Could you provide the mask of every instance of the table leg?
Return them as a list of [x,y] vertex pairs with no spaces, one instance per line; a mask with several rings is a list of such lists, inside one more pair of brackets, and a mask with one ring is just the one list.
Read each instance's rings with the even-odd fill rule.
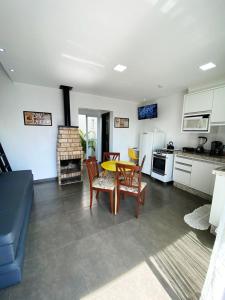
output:
[[114,206],[114,213],[116,216],[117,212],[117,181],[115,178],[115,191]]

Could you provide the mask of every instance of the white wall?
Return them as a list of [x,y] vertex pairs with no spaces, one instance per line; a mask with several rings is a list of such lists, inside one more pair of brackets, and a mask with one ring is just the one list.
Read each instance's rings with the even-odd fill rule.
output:
[[[63,123],[62,103],[60,96],[60,92],[54,89],[28,85],[13,83],[0,72],[0,138],[13,170],[30,169],[33,171],[34,177],[36,179],[56,177],[56,147],[57,125]],[[25,126],[23,119],[23,110],[51,112],[53,120],[53,127],[29,126]]]
[[[56,148],[57,126],[63,124],[63,110],[62,91],[56,88],[51,88],[11,82],[4,72],[0,64],[0,140],[5,150],[13,169],[15,170],[26,169],[32,169],[35,179],[51,178],[56,176]],[[167,97],[157,99],[159,116],[157,119],[137,121],[137,107],[136,103],[127,101],[88,94],[78,93],[71,91],[71,113],[72,125],[78,125],[78,112],[79,108],[87,108],[91,109],[109,111],[112,118],[117,117],[128,117],[130,120],[130,129],[120,129],[116,128],[111,124],[111,151],[121,151],[121,159],[127,159],[127,148],[138,146],[138,136],[139,132],[148,131],[158,128],[166,133],[166,141],[173,141],[176,148],[180,148],[184,146],[196,146],[198,134],[186,133],[180,133],[183,99],[183,94],[178,94]],[[24,126],[23,115],[23,110],[52,112],[53,127],[28,126]],[[225,127],[212,128],[212,132],[206,135],[209,139],[207,146],[209,149],[211,140],[220,140],[225,144]]]
[[[58,89],[50,88],[19,83],[12,83],[8,78],[0,65],[0,138],[13,170],[32,169],[35,179],[40,179],[56,177],[56,148],[57,126],[63,124],[63,110],[62,91]],[[111,138],[112,150],[121,152],[121,159],[127,159],[127,150],[129,146],[137,146],[139,128],[137,126],[137,121],[136,104],[132,102],[86,94],[71,92],[71,113],[72,125],[78,125],[78,107],[85,108],[106,110],[112,112],[113,116],[126,117],[130,119],[130,129],[119,129],[111,128]],[[27,126],[24,125],[23,116],[23,110],[50,112],[52,113],[53,123],[53,127]]]
[[74,125],[78,125],[78,112],[79,108],[87,108],[91,109],[100,110],[110,111],[113,121],[115,117],[120,117],[129,118],[129,129],[114,128],[113,123],[111,124],[110,137],[112,140],[110,144],[112,145],[111,151],[119,151],[121,154],[121,159],[128,160],[128,147],[133,147],[138,146],[138,136],[140,128],[139,129],[140,124],[137,121],[137,104],[129,101],[121,100],[110,98],[94,95],[72,92],[71,93],[71,118]]
[[155,101],[147,102],[142,105],[145,105],[149,103],[158,103],[158,118],[154,119],[143,120],[139,121],[141,124],[141,131],[149,131],[157,128],[162,131],[166,132],[166,142],[169,142],[171,140],[174,142],[175,148],[181,148],[185,146],[196,147],[198,141],[197,137],[202,135],[207,137],[208,141],[204,148],[210,149],[211,145],[211,141],[216,140],[221,140],[225,145],[225,126],[217,127],[212,127],[211,132],[206,134],[192,133],[181,133],[181,125],[183,105],[183,93],[179,93],[171,96],[160,98]]

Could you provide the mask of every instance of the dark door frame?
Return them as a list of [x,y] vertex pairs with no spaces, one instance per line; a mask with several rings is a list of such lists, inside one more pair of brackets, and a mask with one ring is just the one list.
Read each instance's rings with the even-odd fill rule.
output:
[[101,142],[102,161],[103,161],[103,153],[105,152],[109,152],[110,144],[110,112],[106,112],[108,113],[103,113],[101,116],[101,122],[102,126],[101,131],[102,131],[101,133],[102,137]]

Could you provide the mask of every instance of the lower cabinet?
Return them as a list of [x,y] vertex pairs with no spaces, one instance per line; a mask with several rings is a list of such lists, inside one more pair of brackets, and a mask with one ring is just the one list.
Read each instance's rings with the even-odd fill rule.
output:
[[221,166],[221,164],[217,164],[205,161],[201,161],[193,159],[189,159],[187,160],[182,158],[178,156],[179,157],[175,157],[173,178],[175,182],[179,183],[197,190],[209,195],[213,195],[214,186],[215,182],[215,175],[211,174],[213,170]]
[[190,186],[191,180],[191,173],[185,170],[181,169],[180,169],[176,167],[177,168],[174,168],[173,176],[173,180],[178,183],[188,186]]
[[219,165],[217,165],[203,161],[197,161],[193,160],[192,166],[191,181],[191,187],[194,189],[198,190],[207,194],[212,195],[213,193],[214,185],[215,181],[215,177],[212,173],[213,170],[219,167]]

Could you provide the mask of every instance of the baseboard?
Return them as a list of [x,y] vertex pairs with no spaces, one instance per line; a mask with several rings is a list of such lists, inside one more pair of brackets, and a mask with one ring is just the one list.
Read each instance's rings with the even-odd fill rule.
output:
[[58,177],[51,177],[53,178],[48,178],[35,180],[32,182],[37,183],[42,183],[46,182],[57,181],[58,179]]
[[195,195],[207,200],[209,200],[211,203],[212,199],[212,196],[204,193],[200,191],[193,189],[192,188],[176,182],[174,182],[173,185],[178,188],[188,192]]

